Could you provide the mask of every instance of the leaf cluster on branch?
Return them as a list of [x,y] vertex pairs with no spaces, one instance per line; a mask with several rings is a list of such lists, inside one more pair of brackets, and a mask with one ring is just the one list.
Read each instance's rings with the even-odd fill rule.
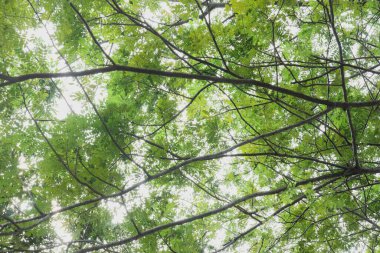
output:
[[344,0],[233,0],[227,1],[201,0],[91,0],[28,0],[16,1],[0,0],[0,193],[0,252],[320,252],[379,252],[380,214],[380,109],[380,40],[380,2]]

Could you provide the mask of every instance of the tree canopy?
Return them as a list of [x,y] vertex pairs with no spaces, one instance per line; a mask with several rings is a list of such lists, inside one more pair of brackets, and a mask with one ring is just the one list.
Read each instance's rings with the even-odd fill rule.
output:
[[379,252],[380,214],[380,97],[380,2],[375,0],[180,0],[0,0],[0,252],[7,252],[348,252]]

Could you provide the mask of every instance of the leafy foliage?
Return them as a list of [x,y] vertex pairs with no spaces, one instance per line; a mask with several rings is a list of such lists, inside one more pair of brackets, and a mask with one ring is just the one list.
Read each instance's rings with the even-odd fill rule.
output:
[[379,252],[380,207],[379,168],[380,143],[379,120],[379,54],[379,1],[327,0],[292,1],[232,0],[228,2],[188,0],[130,1],[106,0],[82,1],[32,0],[18,1],[0,0],[0,131],[0,252],[306,252]]

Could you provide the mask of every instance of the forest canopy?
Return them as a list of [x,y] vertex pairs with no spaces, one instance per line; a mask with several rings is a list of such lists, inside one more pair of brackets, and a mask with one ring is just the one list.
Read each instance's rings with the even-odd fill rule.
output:
[[380,2],[376,0],[120,0],[0,0],[0,252],[195,252],[380,252],[380,109]]

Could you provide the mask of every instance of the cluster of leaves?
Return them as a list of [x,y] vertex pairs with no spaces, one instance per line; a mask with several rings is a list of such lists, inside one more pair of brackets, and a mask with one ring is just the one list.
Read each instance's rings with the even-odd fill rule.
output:
[[379,160],[380,134],[379,125],[380,13],[380,1],[328,0],[246,0],[214,1],[184,0],[134,1],[100,0],[89,1],[31,0],[16,1],[0,0],[0,89],[0,252],[220,252],[379,252],[380,216]]

